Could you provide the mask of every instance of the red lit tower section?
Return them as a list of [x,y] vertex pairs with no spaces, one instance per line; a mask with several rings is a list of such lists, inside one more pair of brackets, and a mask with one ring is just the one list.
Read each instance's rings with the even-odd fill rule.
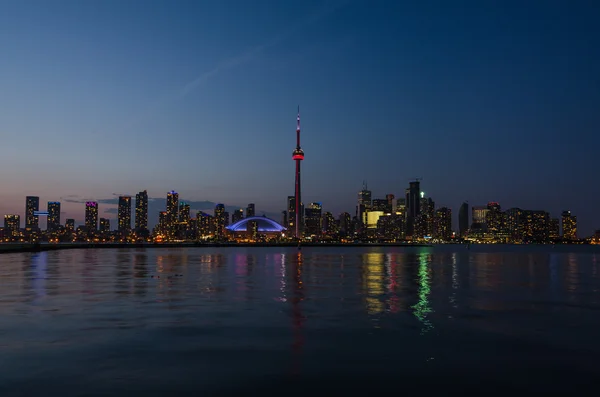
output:
[[301,195],[301,163],[304,159],[304,153],[300,145],[300,119],[299,108],[298,106],[297,125],[296,133],[297,143],[296,147],[293,153],[293,159],[296,163],[295,178],[295,215],[296,219],[295,228],[296,226],[295,234],[296,238],[301,239],[302,237],[302,220],[303,218],[301,212],[302,208]]

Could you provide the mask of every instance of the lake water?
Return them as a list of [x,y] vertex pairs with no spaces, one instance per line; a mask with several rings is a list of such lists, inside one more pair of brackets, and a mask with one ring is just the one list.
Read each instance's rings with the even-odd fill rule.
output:
[[563,247],[443,246],[430,248],[303,248],[251,248],[95,249],[0,255],[0,396],[236,396],[240,394],[326,396],[413,392],[447,395],[466,392],[486,395],[520,391],[578,393],[600,384],[600,250],[590,247]]

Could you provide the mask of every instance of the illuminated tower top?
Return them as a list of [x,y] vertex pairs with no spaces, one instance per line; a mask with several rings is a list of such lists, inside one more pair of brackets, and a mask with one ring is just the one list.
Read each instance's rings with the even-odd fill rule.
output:
[[297,139],[297,144],[296,148],[293,152],[293,160],[304,160],[304,153],[300,145],[300,117],[299,108],[298,106],[297,123],[297,127],[296,131]]

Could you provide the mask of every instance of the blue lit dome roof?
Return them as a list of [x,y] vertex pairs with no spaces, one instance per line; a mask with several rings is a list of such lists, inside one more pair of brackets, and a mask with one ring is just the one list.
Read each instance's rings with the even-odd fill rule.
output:
[[247,223],[250,221],[257,221],[258,232],[282,232],[287,229],[275,221],[265,216],[255,216],[253,217],[245,218],[233,224],[226,227],[229,230],[233,232],[240,232],[247,231]]

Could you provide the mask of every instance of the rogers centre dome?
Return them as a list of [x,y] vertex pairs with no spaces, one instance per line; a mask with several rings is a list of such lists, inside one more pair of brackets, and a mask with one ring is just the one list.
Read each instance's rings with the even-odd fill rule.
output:
[[275,221],[265,216],[256,216],[252,217],[245,218],[233,224],[226,227],[226,229],[232,232],[246,232],[248,222],[255,221],[257,225],[257,232],[262,233],[282,233],[287,229]]

